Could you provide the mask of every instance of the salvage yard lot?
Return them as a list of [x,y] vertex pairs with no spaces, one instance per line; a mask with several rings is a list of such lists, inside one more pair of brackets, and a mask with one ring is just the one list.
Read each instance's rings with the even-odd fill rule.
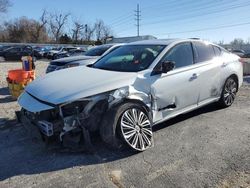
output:
[[[154,141],[155,139],[154,147],[142,153],[137,153],[126,150],[124,151],[109,151],[97,136],[93,141],[95,153],[90,153],[80,152],[72,153],[48,148],[42,143],[36,140],[30,138],[22,126],[14,121],[15,116],[14,112],[19,109],[17,102],[12,100],[8,93],[6,78],[7,70],[13,69],[21,67],[21,63],[0,63],[0,149],[1,153],[0,158],[0,187],[217,187],[231,187],[235,186],[250,187],[250,85],[245,83],[239,92],[236,100],[232,107],[225,109],[219,109],[213,104],[195,111],[178,117],[154,127]],[[36,64],[38,76],[44,75],[48,62],[39,61]]]

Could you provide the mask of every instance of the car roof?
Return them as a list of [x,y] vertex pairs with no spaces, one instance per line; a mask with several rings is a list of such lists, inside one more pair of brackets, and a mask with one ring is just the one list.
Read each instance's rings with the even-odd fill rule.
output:
[[190,42],[194,41],[207,42],[199,39],[154,39],[152,40],[147,40],[132,42],[126,45],[168,45],[172,43],[183,42]]

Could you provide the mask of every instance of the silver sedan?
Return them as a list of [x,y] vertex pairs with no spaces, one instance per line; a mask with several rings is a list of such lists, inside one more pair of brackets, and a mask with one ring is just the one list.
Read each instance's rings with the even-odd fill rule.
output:
[[98,131],[104,142],[110,147],[119,148],[125,145],[137,151],[143,151],[153,146],[153,135],[152,126],[205,105],[216,102],[223,107],[229,107],[234,102],[237,92],[243,81],[243,69],[239,57],[214,44],[194,39],[176,39],[172,40],[153,40],[136,42],[124,45],[103,56],[93,64],[85,67],[76,67],[51,73],[31,83],[19,99],[19,103],[22,107],[22,119],[26,122],[30,122],[30,126],[36,126],[44,137],[55,137],[68,147],[67,140],[74,140],[78,147],[84,137],[84,143],[90,143],[89,132]]

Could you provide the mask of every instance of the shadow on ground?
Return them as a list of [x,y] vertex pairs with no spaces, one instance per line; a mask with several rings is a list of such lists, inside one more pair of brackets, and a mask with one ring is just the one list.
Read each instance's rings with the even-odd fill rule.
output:
[[[141,154],[127,149],[122,151],[112,151],[106,148],[105,146],[99,138],[94,138],[93,142],[95,151],[93,154],[89,154],[82,152],[72,153],[66,152],[60,152],[46,148],[46,147],[42,142],[35,140],[30,139],[23,127],[19,126],[12,130],[8,129],[0,130],[0,152],[1,150],[0,164],[1,168],[0,173],[0,181],[16,176],[26,174],[37,174],[61,170],[77,166],[96,165],[109,162],[118,160],[129,157],[133,155]],[[164,123],[155,126],[153,131],[158,131],[179,122],[184,121],[189,118],[202,114],[217,110],[216,105],[210,105],[177,117]]]
[[249,83],[250,85],[250,76],[245,76],[244,78],[244,82]]
[[0,88],[0,95],[4,96],[2,97],[0,97],[0,103],[7,103],[12,102],[17,100],[13,99],[9,92],[9,91],[8,87],[3,87],[5,88]]
[[4,88],[0,88],[0,95],[9,95],[9,92],[8,87],[2,87]]

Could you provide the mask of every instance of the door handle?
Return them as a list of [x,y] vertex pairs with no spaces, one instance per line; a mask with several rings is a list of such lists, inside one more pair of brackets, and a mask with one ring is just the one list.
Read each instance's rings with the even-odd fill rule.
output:
[[196,73],[194,73],[190,78],[189,80],[191,81],[197,79],[199,75]]

